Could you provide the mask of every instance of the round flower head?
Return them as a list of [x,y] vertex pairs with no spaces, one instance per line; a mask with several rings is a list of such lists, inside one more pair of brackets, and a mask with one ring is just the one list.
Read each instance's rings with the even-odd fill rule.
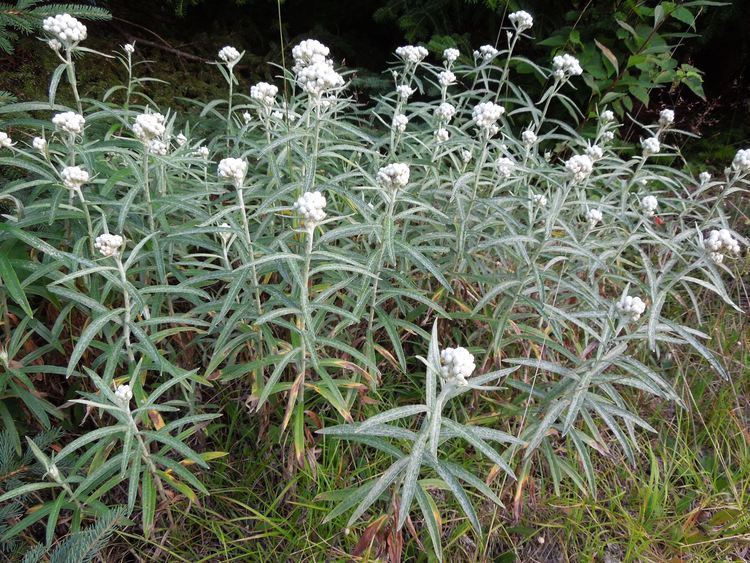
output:
[[737,151],[732,163],[732,168],[737,171],[744,172],[750,171],[750,149],[741,149]]
[[168,148],[166,143],[158,139],[153,139],[148,142],[147,149],[148,153],[159,156],[164,156],[168,153]]
[[43,19],[42,29],[66,46],[71,46],[87,38],[87,28],[80,21],[66,13]]
[[558,55],[553,58],[554,76],[560,80],[565,80],[572,76],[576,76],[581,75],[583,71],[578,59],[566,53],[567,54]]
[[521,137],[523,144],[528,147],[533,146],[537,141],[537,136],[534,131],[530,130],[526,130],[522,132]]
[[207,159],[209,155],[209,151],[208,147],[204,146],[200,146],[196,151],[196,154],[201,157],[205,159]]
[[505,108],[492,102],[483,102],[476,105],[473,109],[472,114],[473,120],[479,129],[488,132],[492,132],[496,127],[496,123],[505,112]]
[[501,176],[508,178],[510,177],[515,167],[514,161],[507,157],[503,157],[497,160],[497,164],[498,170]]
[[491,61],[500,53],[497,49],[491,45],[483,45],[477,50],[475,50],[473,54],[475,59],[482,59],[482,61],[486,63]]
[[120,235],[114,235],[105,233],[97,237],[94,245],[103,257],[111,257],[118,253],[121,246],[123,246],[124,240]]
[[293,207],[302,217],[305,223],[308,227],[316,225],[326,217],[324,210],[326,206],[326,198],[318,191],[313,192],[306,192],[296,201]]
[[278,93],[278,87],[266,82],[259,82],[251,87],[250,92],[251,98],[266,106],[273,106],[275,102],[275,98]]
[[547,197],[545,195],[541,194],[534,194],[532,197],[532,201],[536,206],[543,207],[547,205],[548,201]]
[[406,63],[412,65],[418,64],[427,57],[428,53],[427,49],[421,46],[406,45],[397,48],[395,52],[398,57],[402,59]]
[[414,93],[414,89],[413,89],[407,85],[400,85],[396,87],[396,91],[398,96],[400,100],[406,100]]
[[445,61],[449,64],[453,63],[459,58],[460,54],[459,50],[455,48],[448,48],[443,51],[443,57]]
[[241,56],[240,52],[235,48],[231,46],[224,46],[218,53],[218,59],[223,62],[228,64],[228,65],[232,66],[238,62]]
[[601,134],[602,143],[603,142],[609,142],[613,140],[614,138],[614,132],[610,131],[606,131]]
[[438,143],[443,143],[449,140],[450,135],[449,134],[448,130],[444,128],[440,128],[435,131],[435,138]]
[[653,217],[658,207],[658,201],[656,197],[652,195],[648,195],[643,197],[640,204],[641,209],[647,217]]
[[453,384],[463,386],[468,384],[467,379],[472,375],[476,368],[473,355],[469,351],[462,347],[454,348],[449,347],[442,350],[440,355],[441,361],[440,371],[444,384]]
[[711,179],[711,175],[709,172],[705,171],[699,174],[699,180],[701,184],[705,184],[709,182]]
[[395,190],[405,187],[408,183],[410,175],[410,169],[408,165],[404,163],[393,163],[380,168],[377,174],[377,181],[384,187],[388,189]]
[[64,186],[69,189],[74,190],[81,189],[82,185],[89,181],[90,177],[88,172],[77,166],[71,166],[69,167],[65,167],[61,172],[61,178]]
[[438,75],[438,82],[440,86],[444,88],[456,83],[456,77],[453,72],[448,70],[443,70]]
[[448,123],[452,120],[455,115],[456,111],[455,107],[449,103],[443,101],[435,110],[435,116],[439,122]]
[[641,146],[643,151],[643,155],[646,156],[659,153],[661,148],[659,141],[656,137],[649,137],[641,141]]
[[34,137],[32,141],[32,147],[41,153],[45,152],[47,148],[47,142],[44,138],[40,137]]
[[622,314],[630,317],[631,322],[637,321],[645,311],[646,306],[640,297],[633,297],[625,294],[616,305],[619,312]]
[[135,51],[135,43],[131,43],[123,46],[123,49],[127,54],[132,55]]
[[314,63],[299,70],[297,74],[297,81],[303,91],[314,97],[320,97],[325,93],[331,90],[344,86],[344,79],[332,67],[332,65],[325,63]]
[[79,114],[71,111],[69,112],[64,112],[54,115],[51,122],[58,128],[69,133],[78,135],[83,133],[85,122],[85,118]]
[[510,21],[518,33],[520,33],[528,29],[532,28],[533,24],[533,19],[531,15],[525,11],[521,10],[510,14],[508,17]]
[[319,41],[312,39],[308,39],[301,42],[292,49],[292,55],[295,62],[293,69],[295,73],[299,73],[299,71],[308,66],[321,63],[326,64],[332,64],[327,59],[330,49]]
[[176,138],[177,145],[181,147],[185,145],[188,141],[187,137],[182,133],[179,133]]
[[469,150],[463,149],[462,148],[461,154],[461,158],[464,164],[468,164],[470,162],[472,158],[472,154]]
[[598,209],[592,208],[587,211],[586,218],[590,228],[593,228],[599,223],[603,220],[603,216],[602,212]]
[[120,406],[124,407],[128,406],[133,396],[133,394],[130,385],[126,384],[122,384],[124,385],[119,385],[115,391],[115,395],[116,399]]
[[392,124],[392,128],[399,133],[403,133],[406,129],[408,122],[408,118],[403,114],[397,114],[393,116]]
[[62,43],[57,39],[52,39],[48,40],[47,44],[50,49],[56,52],[60,51],[62,48]]
[[249,125],[252,121],[253,117],[251,113],[247,111],[244,111],[242,115],[243,121],[245,125]]
[[14,144],[11,138],[8,134],[4,132],[0,132],[0,148],[11,148]]
[[613,111],[609,110],[602,111],[599,118],[601,122],[606,124],[611,123],[615,121],[615,116]]
[[165,116],[159,113],[145,113],[137,116],[135,122],[132,127],[134,133],[146,146],[152,140],[157,139],[161,139],[166,135]]
[[225,158],[220,161],[217,171],[219,178],[232,182],[236,188],[241,188],[246,175],[248,166],[247,162],[238,158]]
[[729,254],[736,255],[740,253],[740,247],[739,243],[732,235],[728,229],[721,229],[719,230],[712,230],[704,241],[704,248],[708,251],[710,259],[718,264],[722,263],[724,258],[725,254]]
[[674,122],[675,116],[675,112],[671,109],[665,109],[660,112],[660,114],[658,122],[661,128],[665,128],[671,126]]
[[565,162],[565,169],[572,175],[574,182],[582,182],[590,175],[593,170],[593,160],[587,155],[574,155]]
[[592,161],[600,160],[603,156],[603,149],[596,145],[592,145],[587,147],[586,151],[586,155],[590,157]]

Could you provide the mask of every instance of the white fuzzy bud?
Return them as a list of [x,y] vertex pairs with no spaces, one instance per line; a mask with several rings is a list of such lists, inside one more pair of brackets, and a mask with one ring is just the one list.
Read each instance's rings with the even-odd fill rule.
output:
[[541,194],[535,194],[533,195],[532,196],[532,201],[535,205],[539,207],[543,207],[547,205],[548,201],[547,197],[545,195]]
[[750,149],[741,149],[737,151],[732,163],[732,167],[735,171],[746,172],[750,171]]
[[226,158],[221,160],[218,166],[217,171],[219,178],[229,181],[237,188],[241,188],[247,172],[248,165],[246,161],[238,158]]
[[473,355],[469,351],[462,347],[454,348],[449,347],[442,350],[440,355],[441,361],[440,371],[444,384],[453,384],[461,386],[467,385],[467,379],[472,375],[476,368]]
[[614,138],[614,132],[610,131],[606,131],[601,134],[601,138],[603,142],[609,142],[613,140]]
[[440,128],[435,131],[435,138],[438,143],[443,143],[448,141],[450,137],[450,135],[447,129],[443,128]]
[[659,153],[661,149],[659,140],[655,137],[649,137],[641,141],[641,146],[643,151],[643,155],[647,156]]
[[427,57],[428,53],[427,49],[421,46],[406,45],[397,48],[395,52],[398,57],[401,58],[403,62],[412,65],[418,64]]
[[50,49],[56,52],[59,52],[62,48],[62,43],[57,39],[52,39],[48,40],[47,44]]
[[149,142],[155,139],[163,139],[166,134],[165,116],[159,113],[145,113],[137,116],[135,122],[132,127],[132,131],[141,142],[147,146]]
[[39,137],[34,137],[32,141],[32,147],[41,153],[45,153],[47,148],[47,142],[45,138]]
[[704,247],[709,254],[710,259],[718,264],[723,262],[725,254],[738,255],[741,250],[739,242],[734,238],[728,229],[721,229],[719,230],[712,230],[704,240]]
[[436,107],[434,114],[438,121],[442,123],[448,123],[452,120],[456,113],[455,107],[449,103],[443,102]]
[[392,124],[392,128],[399,133],[403,133],[406,129],[409,120],[406,115],[402,114],[397,114],[393,116]]
[[400,85],[396,87],[396,91],[399,98],[403,101],[407,100],[414,92],[414,89],[407,85]]
[[640,203],[640,207],[644,214],[648,217],[653,217],[658,207],[658,199],[654,195],[648,195],[643,197]]
[[250,87],[250,94],[251,98],[268,107],[275,105],[275,99],[278,93],[278,87],[272,84],[265,82],[260,82]]
[[81,188],[83,184],[89,181],[90,177],[87,171],[77,166],[71,166],[69,167],[65,167],[61,172],[61,178],[65,187],[72,190],[77,190]]
[[581,75],[583,72],[582,68],[578,59],[566,53],[567,54],[558,55],[553,58],[553,66],[555,70],[555,76],[559,79],[563,80],[573,76]]
[[312,39],[308,39],[301,42],[292,49],[292,55],[295,62],[293,69],[294,72],[297,73],[304,68],[316,64],[333,64],[326,60],[331,50],[319,41]]
[[377,181],[384,187],[388,189],[395,190],[403,188],[408,184],[410,175],[410,169],[408,165],[404,163],[393,163],[380,168],[377,174]]
[[168,149],[167,144],[161,140],[157,139],[153,139],[148,142],[147,148],[147,152],[154,155],[159,156],[166,156]]
[[496,123],[505,112],[505,108],[492,102],[484,102],[476,105],[473,109],[472,114],[473,120],[479,129],[486,132],[491,133],[496,129]]
[[630,317],[631,322],[637,321],[646,310],[646,306],[640,297],[633,297],[628,295],[624,295],[617,304],[618,311],[622,314]]
[[[223,231],[218,234],[222,240],[224,245],[227,245],[233,236],[234,236],[232,232],[227,231]],[[219,225],[222,228],[227,229],[231,229],[231,226],[226,222]]]
[[565,162],[565,169],[572,175],[574,182],[582,182],[590,175],[593,170],[593,160],[587,155],[574,155]]
[[131,43],[123,46],[123,49],[127,54],[132,55],[135,51],[135,43]]
[[497,160],[497,165],[499,174],[505,178],[509,178],[511,175],[515,167],[514,161],[506,157],[502,157]]
[[84,129],[85,122],[85,118],[79,114],[71,111],[69,112],[64,112],[54,115],[51,122],[58,128],[71,134],[82,134]]
[[615,121],[615,115],[613,111],[611,110],[606,110],[600,113],[600,120],[601,122],[606,124],[611,123]]
[[537,141],[537,136],[534,131],[530,130],[524,130],[521,135],[521,139],[524,145],[528,147],[533,146]]
[[50,34],[64,45],[69,46],[73,45],[87,38],[87,28],[80,21],[66,13],[44,18],[42,26],[44,31]]
[[440,86],[445,88],[456,83],[456,77],[453,72],[448,70],[443,70],[438,75],[438,82]]
[[603,149],[596,145],[592,145],[587,147],[586,151],[586,155],[590,157],[592,161],[600,160],[603,156]]
[[4,132],[0,132],[0,148],[11,148],[14,144],[11,137],[8,134]]
[[471,160],[472,158],[472,154],[469,150],[463,149],[461,151],[461,158],[464,164],[468,164]]
[[237,63],[241,57],[241,53],[235,48],[231,46],[224,46],[218,53],[218,59],[223,62],[231,66]]
[[301,68],[297,74],[297,81],[303,91],[314,97],[319,97],[328,92],[337,88],[343,87],[344,83],[344,79],[333,69],[331,64],[323,63],[316,63]]
[[475,59],[480,59],[486,63],[491,61],[500,53],[497,49],[491,45],[483,45],[477,50],[475,50],[473,54]]
[[196,155],[202,157],[202,158],[207,159],[209,155],[209,151],[208,147],[204,146],[201,146],[195,151]]
[[182,133],[179,133],[176,138],[176,143],[177,141],[178,146],[182,147],[186,145],[188,141],[187,137]]
[[125,240],[119,235],[114,235],[105,233],[105,234],[100,235],[96,238],[94,246],[100,253],[103,257],[111,257],[115,255],[123,244]]
[[302,217],[305,223],[308,227],[314,226],[326,217],[325,208],[327,203],[325,197],[318,191],[313,192],[306,192],[296,201],[293,207]]
[[658,123],[663,129],[670,126],[674,123],[675,115],[674,110],[670,109],[665,109],[660,112]]
[[511,13],[508,17],[514,27],[518,33],[522,32],[533,27],[533,17],[526,11],[521,10],[516,12]]
[[455,48],[448,48],[443,51],[443,58],[447,63],[452,64],[458,59],[460,55],[460,51]]
[[603,220],[603,216],[602,212],[598,209],[593,208],[588,210],[586,214],[586,218],[590,228],[594,228],[599,223]]
[[712,176],[709,172],[705,171],[699,174],[699,180],[701,184],[705,184],[709,182],[710,181]]
[[118,403],[121,407],[127,407],[132,399],[133,395],[130,385],[126,384],[122,384],[124,385],[119,385],[115,391],[115,396]]

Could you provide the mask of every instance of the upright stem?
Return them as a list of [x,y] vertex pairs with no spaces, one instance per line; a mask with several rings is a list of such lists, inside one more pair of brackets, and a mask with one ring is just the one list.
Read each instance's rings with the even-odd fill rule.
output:
[[143,181],[144,183],[143,188],[148,210],[148,217],[149,229],[151,233],[155,232],[155,225],[153,205],[151,198],[149,180],[149,171],[148,152],[146,147],[144,145],[144,149],[142,163]]
[[237,190],[237,197],[240,210],[243,227],[243,232],[251,263],[251,267],[253,287],[255,294],[258,315],[262,315],[262,308],[260,294],[260,288],[255,261],[255,257],[246,208],[244,200],[244,195],[242,187],[238,185]]
[[[379,283],[382,270],[384,265],[385,241],[381,239],[381,246],[378,253],[378,257],[375,270],[375,278],[373,281],[372,296],[367,334],[371,333],[374,321]],[[390,196],[390,199],[387,212],[381,227],[383,235],[385,236],[386,224],[392,220],[393,213],[398,193],[394,191]]]
[[87,203],[80,188],[74,190],[78,196],[80,201],[82,205],[82,209],[84,214],[87,225],[88,235],[88,239],[90,255],[92,258],[95,256],[94,235],[93,226],[90,214]]
[[121,258],[118,253],[115,257],[117,267],[123,287],[123,304],[125,309],[123,323],[123,332],[129,363],[133,366],[135,359],[130,338],[131,306],[129,293],[126,288],[127,282],[126,272]]
[[[306,233],[305,261],[302,278],[302,285],[300,289],[300,304],[303,312],[299,323],[302,334],[307,330],[306,317],[306,312],[309,306],[309,277],[311,258],[314,236],[314,225],[307,226]],[[301,350],[300,373],[302,380],[297,397],[297,401],[298,405],[304,405],[304,382],[306,371],[306,338],[301,337]]]
[[67,66],[66,71],[69,83],[70,83],[79,114],[83,114],[82,106],[77,87],[77,81],[75,71],[75,65],[72,59],[72,51],[69,47],[66,51],[66,64]]
[[463,220],[459,216],[459,235],[456,262],[457,269],[465,263],[464,256],[465,247],[468,223],[470,222],[472,211],[477,197],[480,174],[486,160],[487,154],[487,148],[488,142],[485,138],[482,150],[481,155],[477,163],[474,180],[472,194],[467,211],[464,215]]
[[229,143],[229,138],[231,135],[231,122],[233,107],[233,85],[234,77],[233,70],[231,67],[228,72],[229,72],[229,85],[228,106],[226,123],[227,127],[226,131],[227,137],[227,143]]

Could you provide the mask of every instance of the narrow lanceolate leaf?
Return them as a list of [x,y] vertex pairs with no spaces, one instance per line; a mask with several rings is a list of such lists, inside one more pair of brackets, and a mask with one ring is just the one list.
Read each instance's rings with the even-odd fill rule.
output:
[[427,437],[427,433],[422,433],[422,436],[414,443],[404,477],[398,517],[397,529],[400,530],[404,523],[409,513],[411,506],[418,484],[419,473],[423,462],[423,454]]
[[535,432],[529,440],[524,458],[528,458],[533,453],[545,437],[560,414],[568,404],[567,401],[558,401],[550,405],[543,419],[538,424]]
[[127,425],[121,424],[96,429],[88,432],[66,445],[55,457],[55,461],[58,462],[73,452],[89,443],[107,438],[119,433],[126,432],[128,429]]
[[357,521],[370,507],[387,488],[391,485],[404,469],[409,461],[409,457],[403,457],[392,464],[375,483],[368,493],[359,504],[351,516],[346,527],[351,527],[353,523]]
[[98,317],[94,318],[81,335],[71,354],[65,376],[69,377],[73,372],[76,365],[88,348],[92,341],[105,326],[119,317],[123,313],[124,309],[118,308]]
[[26,315],[32,317],[33,313],[20,282],[12,265],[8,257],[0,253],[0,279],[5,289],[13,300],[20,306]]
[[435,503],[433,499],[420,483],[416,492],[416,498],[424,519],[425,524],[428,530],[435,554],[438,561],[442,561],[441,526],[441,519]]
[[154,479],[148,469],[144,468],[141,479],[142,483],[141,497],[142,515],[142,525],[144,536],[149,537],[153,529],[155,517],[156,505],[156,487],[153,480]]
[[374,416],[365,421],[358,427],[357,432],[359,433],[374,425],[381,424],[427,412],[427,405],[410,405],[408,406],[394,408]]
[[474,508],[466,493],[458,481],[448,469],[445,465],[433,458],[433,465],[441,478],[446,484],[448,488],[456,498],[462,510],[467,517],[478,536],[482,537],[482,528]]
[[375,484],[374,479],[352,491],[349,491],[346,497],[327,514],[323,521],[324,524],[332,520],[346,512],[362,500],[369,492]]
[[511,478],[516,479],[514,472],[501,456],[469,427],[455,422],[447,418],[443,418],[442,424],[454,431],[459,436],[467,441],[476,449],[504,470]]

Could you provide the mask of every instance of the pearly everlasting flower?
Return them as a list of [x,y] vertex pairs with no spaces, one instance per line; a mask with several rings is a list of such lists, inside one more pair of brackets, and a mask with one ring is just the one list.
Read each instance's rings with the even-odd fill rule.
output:
[[44,18],[42,26],[45,31],[61,42],[64,46],[70,46],[87,38],[87,28],[80,21],[66,13],[50,17]]
[[444,128],[440,128],[435,131],[435,138],[438,143],[443,143],[449,140],[450,135],[449,134],[448,130]]
[[271,116],[275,119],[279,120],[283,120],[284,116],[283,112],[277,110],[272,112]]
[[181,147],[185,145],[188,141],[187,137],[182,133],[179,133],[176,138],[177,145]]
[[712,176],[709,172],[705,171],[699,174],[699,180],[701,184],[705,184],[709,182],[710,181]]
[[654,154],[658,154],[660,151],[660,145],[659,140],[655,137],[649,137],[641,141],[641,145],[643,152],[643,156],[648,156]]
[[125,240],[119,235],[114,235],[105,233],[97,237],[94,245],[103,257],[110,257],[116,255]]
[[713,262],[719,264],[723,262],[725,254],[731,254],[736,255],[740,253],[740,247],[739,243],[732,235],[728,229],[721,229],[719,230],[712,230],[704,241],[704,246]]
[[607,124],[607,123],[611,123],[615,121],[615,116],[613,111],[609,110],[602,111],[599,118],[601,122]]
[[197,155],[205,159],[207,159],[209,155],[209,151],[208,147],[204,146],[201,146],[195,151]]
[[481,59],[485,62],[489,62],[497,56],[499,52],[496,48],[490,45],[483,45],[477,50],[475,50],[473,54],[475,59]]
[[[232,232],[227,231],[223,231],[219,233],[224,245],[227,245],[233,236],[234,236]],[[231,229],[231,226],[225,222],[218,226],[224,229]]]
[[518,33],[522,32],[533,27],[533,19],[531,15],[525,11],[521,10],[510,14],[508,17]]
[[278,93],[278,87],[266,82],[259,82],[251,87],[250,92],[251,98],[266,106],[273,106],[275,102],[275,99]]
[[462,347],[454,348],[449,347],[442,350],[440,355],[441,359],[440,373],[444,384],[454,384],[462,386],[467,385],[467,379],[472,375],[476,368],[473,355],[469,351]]
[[732,168],[737,171],[744,172],[750,171],[750,149],[741,149],[737,151],[732,163]]
[[545,195],[541,194],[534,194],[532,197],[532,202],[536,205],[540,207],[543,207],[547,205],[548,201],[547,197]]
[[[47,146],[47,142],[44,138],[40,137],[34,137],[32,141],[32,147],[36,150],[42,153],[46,152]],[[2,135],[0,133],[0,138]]]
[[54,463],[49,466],[47,473],[51,479],[57,483],[62,483],[62,477],[60,472],[57,466]]
[[133,395],[130,385],[126,384],[118,386],[115,392],[115,396],[118,403],[121,407],[127,407],[132,399]]
[[660,112],[658,123],[663,128],[668,127],[674,123],[675,115],[674,111],[671,109],[665,109]]
[[614,132],[610,131],[606,131],[601,134],[601,138],[603,142],[609,142],[613,140],[614,138]]
[[452,120],[456,113],[455,107],[449,103],[443,101],[435,110],[435,117],[441,122],[448,123]]
[[514,161],[507,157],[503,157],[497,160],[497,165],[500,175],[506,178],[510,177],[515,167]]
[[330,49],[319,41],[312,39],[308,39],[301,42],[292,49],[292,55],[295,62],[293,69],[295,73],[299,73],[305,67],[320,63],[331,64],[327,59]]
[[85,122],[85,118],[79,114],[71,111],[69,112],[65,112],[59,113],[53,116],[52,121],[53,124],[60,129],[71,134],[82,134],[84,129]]
[[645,311],[646,306],[640,297],[633,297],[628,295],[624,295],[617,304],[616,306],[619,312],[622,314],[630,317],[631,322],[637,321]]
[[123,50],[128,54],[132,55],[135,51],[135,43],[130,43],[132,44],[127,44],[123,46]]
[[168,153],[168,148],[166,143],[158,139],[153,139],[148,142],[147,149],[148,153],[159,156],[164,156]]
[[458,49],[454,48],[448,48],[443,51],[443,57],[446,62],[450,64],[454,63],[459,57],[460,53]]
[[647,217],[653,217],[658,207],[658,201],[656,197],[652,195],[648,195],[643,197],[640,204],[641,209]]
[[603,149],[596,145],[588,146],[585,152],[590,157],[592,161],[600,160],[603,156]]
[[568,79],[569,77],[581,75],[583,72],[578,59],[566,53],[567,54],[558,55],[553,58],[554,75],[557,79],[562,80]]
[[521,137],[523,144],[528,147],[533,146],[537,141],[537,136],[534,131],[530,130],[526,130],[522,132]]
[[397,114],[393,116],[392,124],[392,128],[399,133],[403,133],[406,129],[409,119],[403,114]]
[[593,228],[599,223],[603,220],[603,216],[602,212],[598,209],[593,208],[588,210],[586,214],[586,218],[590,228]]
[[253,118],[251,113],[247,111],[244,111],[242,115],[243,121],[245,125],[249,125],[252,122]]
[[246,175],[248,166],[247,161],[237,158],[225,158],[220,161],[217,171],[219,178],[230,181],[238,188],[241,187]]
[[61,172],[61,178],[65,187],[72,190],[76,190],[80,189],[82,185],[89,181],[90,177],[87,171],[84,170],[78,166],[70,166],[64,168]]
[[315,97],[319,97],[327,91],[342,87],[344,84],[344,80],[332,67],[332,65],[324,63],[315,63],[301,69],[297,74],[297,81],[302,90]]
[[326,206],[326,198],[318,191],[313,192],[306,192],[296,201],[293,207],[303,218],[307,226],[313,226],[323,220],[326,216],[324,210]]
[[62,48],[62,43],[58,40],[53,38],[48,41],[47,44],[50,49],[56,52],[60,51]]
[[464,164],[468,164],[471,160],[472,158],[472,154],[469,150],[463,149],[461,151],[461,158]]
[[476,105],[473,110],[472,113],[473,120],[479,129],[489,132],[492,132],[493,128],[505,111],[505,108],[492,102],[484,102]]
[[240,52],[235,48],[231,46],[224,46],[218,53],[218,59],[223,62],[231,66],[237,63],[241,56]]
[[590,175],[593,170],[593,160],[587,155],[574,155],[565,162],[565,167],[572,176],[575,182],[582,182]]
[[4,132],[0,132],[0,148],[11,148],[14,144],[11,138],[8,134]]
[[166,135],[165,116],[159,113],[145,113],[137,116],[135,122],[132,127],[133,132],[139,140],[146,145],[152,140],[157,139],[161,139]]
[[406,63],[412,65],[418,64],[427,57],[428,53],[427,49],[421,46],[406,45],[397,48],[395,52],[398,57],[402,59]]
[[456,77],[453,72],[448,70],[444,70],[438,74],[438,82],[440,86],[444,88],[456,83]]
[[405,187],[408,183],[410,175],[410,169],[408,165],[404,163],[392,163],[380,168],[377,174],[377,181],[384,187],[388,189],[395,190]]
[[396,87],[396,91],[399,98],[400,99],[405,101],[413,94],[415,90],[407,85],[400,85]]

